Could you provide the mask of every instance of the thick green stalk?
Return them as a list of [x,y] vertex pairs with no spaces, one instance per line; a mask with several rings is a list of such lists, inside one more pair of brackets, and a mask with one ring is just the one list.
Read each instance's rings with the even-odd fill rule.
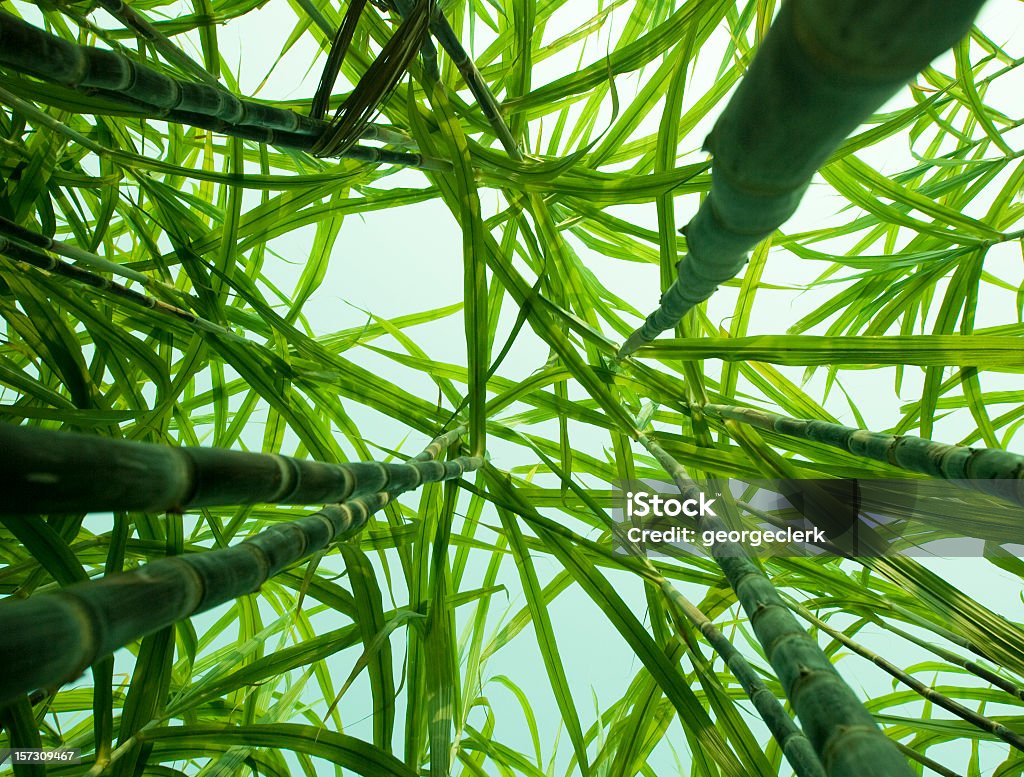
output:
[[884,658],[830,626],[798,603],[790,601],[790,607],[802,617],[858,655],[870,661],[897,680],[910,688],[927,700],[959,717],[972,725],[1001,739],[1017,749],[1024,751],[1024,737],[993,720],[970,709],[921,682]]
[[[0,602],[0,692],[0,706],[19,695],[40,688],[49,688],[77,678],[88,666],[126,644],[183,619],[259,589],[260,585],[287,567],[361,530],[369,517],[403,491],[418,487],[414,481],[394,482],[375,492],[324,507],[321,511],[297,520],[278,524],[233,547],[160,559],[133,571],[71,585],[58,592]],[[459,429],[438,437],[412,461],[442,466],[450,462],[435,462],[434,458],[459,440]]]
[[[806,736],[743,656],[699,608],[694,605],[667,580],[636,544],[622,536],[623,547],[639,568],[635,570],[645,582],[657,588],[673,609],[679,611],[699,629],[712,647],[724,660],[768,727],[770,732],[798,777],[824,777],[823,767]],[[568,479],[569,486],[576,495],[598,515],[604,513],[586,492]],[[559,477],[566,481],[566,474],[548,459],[543,457]],[[687,643],[689,637],[679,626],[679,619],[674,616],[673,621],[681,638]],[[522,514],[537,529],[536,517]]]
[[705,143],[714,156],[711,191],[690,223],[682,230],[687,237],[688,253],[677,266],[678,278],[662,297],[660,306],[627,340],[618,353],[621,359],[679,322],[688,311],[711,296],[720,284],[734,277],[747,261],[747,253],[793,215],[814,173],[848,135],[913,76],[965,35],[984,0],[888,0],[850,0],[839,4],[825,0],[791,0],[783,4],[751,66]]
[[[274,354],[265,346],[248,339],[233,329],[197,315],[192,310],[143,294],[80,266],[59,260],[38,248],[45,248],[89,267],[137,280],[147,289],[171,299],[196,306],[199,301],[174,286],[156,280],[123,265],[102,258],[92,253],[21,227],[0,216],[0,255],[10,260],[27,264],[98,290],[130,305],[146,308],[158,314],[171,316],[193,326],[197,330],[259,349],[273,360]],[[243,327],[251,324],[237,308],[229,307],[226,312],[228,320]]]
[[[290,110],[276,108],[240,98],[219,86],[176,79],[111,51],[75,44],[47,33],[5,12],[0,12],[0,65],[66,87],[87,91],[122,104],[129,110],[154,114],[151,118],[189,125],[259,142],[311,151],[335,132],[329,123],[312,119]],[[369,163],[399,164],[430,169],[449,170],[448,161],[431,159],[418,154],[355,146],[340,151],[337,156]],[[389,139],[392,133],[364,126],[360,135],[369,139]]]
[[796,419],[755,409],[715,404],[702,406],[703,413],[724,420],[730,420],[786,435],[829,445],[868,458],[934,477],[958,481],[967,486],[1024,505],[1024,456],[999,449],[980,449],[942,443],[912,436],[898,436],[867,431],[818,420]]
[[[328,125],[324,124],[323,133],[319,136],[291,133],[250,126],[240,126],[209,117],[177,111],[171,111],[157,118],[210,130],[222,134],[254,141],[265,144],[292,148],[329,157],[334,156],[370,164],[390,164],[429,170],[450,171],[453,165],[447,160],[430,157],[414,152],[400,151],[356,145],[349,146],[330,153],[318,152],[317,147],[323,136],[334,132]],[[361,129],[360,136],[365,139],[375,139],[392,144],[392,138],[402,136],[385,129],[368,126]],[[407,137],[403,142],[409,144]]]
[[257,504],[308,504],[340,502],[372,493],[416,488],[423,483],[454,479],[483,465],[481,457],[462,457],[445,462],[416,460],[405,463],[360,462],[335,464],[274,455],[219,449],[163,446],[0,423],[0,468],[4,483],[0,515],[108,511],[166,512],[206,506]]
[[942,777],[962,777],[964,776],[951,770],[919,752],[900,742],[896,742],[901,752],[911,759],[931,770]]
[[289,110],[275,108],[239,98],[218,86],[178,80],[111,51],[75,44],[38,29],[17,17],[0,12],[0,65],[52,82],[73,88],[101,90],[161,110],[173,110],[204,116],[231,124],[303,135],[320,136],[323,124]]
[[825,777],[824,769],[807,738],[747,660],[698,607],[694,605],[666,579],[661,578],[659,584],[663,595],[697,627],[715,651],[720,655],[755,707],[798,777]]
[[26,245],[50,251],[83,264],[99,272],[107,272],[131,279],[145,286],[155,284],[166,290],[170,290],[176,295],[181,295],[180,291],[171,286],[155,281],[139,271],[105,259],[89,252],[26,228],[0,215],[0,234]]
[[217,79],[203,67],[189,57],[145,18],[140,15],[130,6],[122,0],[97,0],[97,4],[148,42],[169,62],[173,64],[192,77],[209,84],[217,84]]
[[[292,522],[281,523],[233,547],[157,560],[131,571],[69,586],[58,592],[37,595],[24,600],[8,599],[0,602],[0,660],[5,670],[0,676],[0,705],[36,688],[53,688],[77,678],[89,665],[133,641],[183,619],[259,589],[261,584],[287,567],[362,528],[368,516],[388,503],[389,493],[373,494],[322,508],[320,512]],[[36,520],[34,516],[18,517],[12,520]]]
[[[871,715],[838,673],[816,642],[802,629],[765,574],[752,561],[742,546],[736,543],[722,542],[711,545],[711,553],[727,578],[787,696],[802,724],[805,732],[829,777],[911,777],[913,772],[895,744],[880,731]],[[670,475],[684,497],[699,499],[699,489],[678,462],[644,434],[639,434],[638,439]],[[699,531],[725,529],[716,517],[705,515],[697,519]]]

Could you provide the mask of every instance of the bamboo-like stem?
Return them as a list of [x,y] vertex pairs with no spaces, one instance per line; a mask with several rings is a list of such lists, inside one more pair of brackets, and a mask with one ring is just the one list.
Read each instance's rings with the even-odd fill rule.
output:
[[[670,583],[639,547],[624,535],[616,531],[624,549],[638,566],[637,572],[646,583],[655,586],[673,609],[682,613],[705,637],[711,646],[724,660],[760,715],[798,777],[824,777],[824,769],[809,740],[746,659],[699,608],[694,605]],[[679,627],[679,618],[673,615],[673,623],[684,642],[688,642],[689,636]],[[573,486],[574,492],[588,504],[589,498]],[[534,515],[529,520],[534,523],[538,516]],[[555,466],[555,473],[564,476]],[[550,531],[550,523],[543,528]],[[600,510],[595,503],[594,510]]]
[[871,621],[879,626],[913,643],[946,661],[962,668],[1020,700],[1024,700],[1024,689],[1009,680],[978,664],[938,645],[933,644],[882,619],[875,617]]
[[667,580],[662,577],[658,583],[663,594],[667,600],[694,624],[712,647],[722,658],[751,701],[798,777],[826,777],[822,764],[807,738],[747,660],[701,610],[693,604]]
[[898,741],[895,744],[907,757],[926,767],[942,777],[962,777],[964,776],[951,770],[939,763],[908,746]]
[[[259,142],[311,151],[335,131],[329,123],[312,119],[290,110],[276,108],[241,98],[216,85],[178,80],[114,52],[75,44],[47,33],[5,12],[0,12],[0,65],[60,85],[97,94],[139,112],[151,112],[153,119],[185,124]],[[357,146],[340,150],[337,156],[368,163],[397,164],[435,170],[449,170],[450,163],[418,154]],[[392,135],[386,130],[366,127],[360,136],[385,140]]]
[[[440,74],[436,48],[428,36],[424,38],[420,50],[425,75],[430,84],[440,81]],[[393,5],[387,0],[370,0],[384,11],[397,11],[402,18],[406,18],[413,9],[413,0],[394,0]]]
[[943,443],[912,436],[898,436],[867,431],[818,420],[796,419],[756,409],[709,403],[701,408],[705,414],[724,420],[730,420],[797,438],[829,445],[853,454],[938,478],[954,480],[972,488],[1024,505],[1024,456],[999,449],[980,449]]
[[[183,619],[259,589],[260,585],[287,567],[361,530],[370,516],[402,492],[417,487],[423,481],[400,479],[373,484],[380,487],[297,520],[278,524],[230,548],[159,559],[133,571],[75,584],[53,593],[43,594],[24,600],[0,602],[0,701],[0,705],[24,693],[69,682],[100,658],[137,639]],[[431,458],[458,438],[451,432],[434,441],[416,462],[443,468],[453,463],[452,478],[464,471],[459,459],[444,463]]]
[[174,110],[204,116],[231,124],[302,135],[319,136],[323,125],[295,112],[241,99],[221,87],[179,80],[111,51],[75,44],[41,30],[5,12],[0,14],[0,64],[20,72],[76,89],[97,89],[161,110]]
[[358,462],[334,464],[276,455],[210,448],[165,446],[0,423],[0,470],[4,476],[4,498],[0,505],[0,515],[32,513],[66,513],[104,511],[132,511],[151,512],[182,511],[193,507],[256,504],[310,504],[339,502],[382,491],[405,490],[426,483],[456,478],[483,465],[481,457],[462,457],[448,461],[412,461],[405,463]]
[[[333,132],[329,124],[324,122],[321,135],[317,136],[287,132],[260,127],[235,125],[212,117],[173,110],[155,118],[160,120],[184,124],[269,145],[277,145],[317,154],[317,146],[325,135]],[[415,152],[399,151],[356,145],[352,145],[331,153],[321,153],[320,156],[332,156],[373,164],[391,164],[428,170],[447,171],[452,170],[452,164],[447,160],[430,157]],[[393,137],[397,134],[382,128],[369,126],[361,130],[360,136],[366,139],[378,139],[390,142],[387,138]],[[409,141],[406,137],[403,141],[408,146]]]
[[714,156],[711,191],[685,229],[689,253],[677,264],[677,279],[663,296],[660,305],[626,341],[617,354],[620,360],[677,323],[695,306],[710,297],[720,284],[734,277],[746,263],[748,252],[793,215],[813,175],[843,139],[920,70],[965,35],[984,0],[891,0],[885,3],[858,0],[837,4],[828,0],[792,0],[784,4],[756,56],[705,143]]
[[855,641],[840,631],[831,627],[800,604],[789,599],[789,607],[802,617],[858,655],[870,661],[894,678],[910,688],[925,699],[954,714],[970,724],[999,738],[1019,750],[1024,751],[1024,737],[993,720],[970,709],[918,680],[876,653]]
[[362,526],[368,516],[388,503],[388,493],[377,493],[329,506],[310,516],[274,526],[234,547],[160,559],[132,571],[66,587],[58,592],[37,595],[25,600],[0,601],[0,657],[6,669],[0,677],[0,704],[38,688],[53,688],[77,678],[89,665],[136,639],[235,598],[257,591],[261,584],[291,564],[321,550]]
[[[60,260],[43,252],[23,246],[4,237],[0,237],[0,255],[17,262],[22,262],[73,281],[105,292],[127,303],[175,317],[200,329],[235,339],[244,339],[228,328],[198,316],[190,311],[130,289],[123,285],[92,272]],[[147,278],[146,287],[173,288]],[[175,290],[180,297],[181,291]]]
[[173,64],[192,77],[212,85],[218,84],[216,77],[187,55],[169,39],[123,0],[97,0],[97,4],[148,42],[169,62]]
[[[883,734],[868,711],[845,682],[814,639],[802,629],[767,577],[738,543],[722,542],[711,545],[711,553],[727,578],[787,696],[802,724],[805,732],[829,777],[911,777],[913,772],[895,744]],[[652,454],[671,477],[685,498],[699,499],[700,490],[677,461],[646,435],[638,432],[637,439]],[[724,529],[723,523],[711,515],[697,517],[699,531],[718,531]]]
[[97,271],[115,274],[135,281],[146,286],[157,284],[162,288],[173,291],[177,295],[181,295],[180,291],[171,286],[161,283],[138,271],[115,262],[110,261],[84,250],[26,228],[0,215],[0,235],[4,236],[36,248],[47,250],[81,263]]
[[[394,127],[387,127],[375,124],[371,124],[364,129],[360,136],[362,140],[375,140],[390,145],[398,147],[414,147],[415,143],[409,135]],[[439,169],[449,169],[450,165],[444,167]]]
[[[524,157],[501,113],[499,103],[483,78],[469,54],[462,45],[442,11],[438,9],[433,12],[430,26],[431,33],[448,55],[462,76],[467,86],[479,105],[484,116],[502,147],[514,161],[523,162]],[[405,16],[412,7],[412,0],[395,0],[396,7],[401,15]],[[435,55],[432,69],[428,59],[429,53],[424,52],[425,65],[429,76],[435,80],[438,76]]]
[[[44,248],[98,270],[122,275],[139,282],[148,290],[188,304],[196,305],[198,300],[181,290],[117,263],[102,258],[92,253],[29,230],[0,217],[0,255],[12,261],[24,263],[101,291],[123,302],[182,320],[200,330],[260,349],[265,347],[244,337],[228,327],[197,315],[191,310],[140,293],[121,284],[76,265],[69,264],[39,249]],[[239,311],[229,307],[227,314],[230,321]]]
[[429,461],[437,459],[440,454],[458,442],[465,434],[468,429],[464,426],[459,426],[440,435],[433,440],[425,449],[410,460],[418,462],[423,461]]

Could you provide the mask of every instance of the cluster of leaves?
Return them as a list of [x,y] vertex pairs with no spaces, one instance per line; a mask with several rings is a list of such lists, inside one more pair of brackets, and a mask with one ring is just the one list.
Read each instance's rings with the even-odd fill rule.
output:
[[[325,774],[326,763],[365,774],[449,774],[667,774],[676,753],[681,774],[766,776],[785,773],[781,753],[753,717],[738,682],[633,560],[611,550],[613,483],[665,477],[655,459],[633,441],[644,428],[695,477],[907,477],[897,468],[821,444],[693,412],[704,403],[762,408],[794,416],[992,447],[1011,447],[1024,418],[1022,397],[999,382],[1021,373],[1020,195],[1024,165],[1011,144],[1021,120],[998,109],[1020,63],[985,24],[836,151],[811,195],[839,206],[826,225],[782,231],[757,249],[742,276],[693,313],[673,338],[616,365],[615,349],[670,280],[686,241],[676,233],[710,183],[702,134],[743,73],[777,9],[774,0],[604,3],[583,16],[576,1],[471,3],[443,8],[452,28],[473,41],[473,59],[522,155],[499,146],[493,120],[466,89],[464,69],[441,51],[438,82],[418,60],[382,105],[379,120],[452,170],[415,171],[314,156],[163,120],[110,100],[0,70],[0,216],[121,266],[120,281],[166,302],[149,308],[103,288],[0,255],[0,412],[4,420],[167,444],[249,448],[332,461],[392,457],[462,423],[472,452],[490,451],[494,465],[462,484],[431,485],[390,505],[355,542],[284,574],[205,621],[184,621],[93,667],[91,681],[6,711],[7,744],[81,747],[96,772]],[[851,641],[874,628],[895,664],[928,678],[941,696],[980,708],[1012,729],[1023,697],[1024,630],[911,557],[876,558],[854,563],[828,558],[765,560],[775,585]],[[308,510],[251,507],[177,515],[52,516],[44,522],[5,520],[0,533],[0,592],[19,597],[172,555],[224,546]],[[884,688],[867,664],[848,659],[846,678],[880,687],[867,704],[889,734],[929,768],[1022,775],[1024,760],[992,731],[943,712],[912,690]],[[463,278],[461,302],[436,307],[427,291],[406,294],[373,247],[346,244],[353,216],[365,217],[383,247],[416,207],[443,205],[462,234],[431,273]],[[236,95],[243,91],[218,36],[266,12],[249,0],[198,0],[191,6],[148,0],[131,6],[176,47],[198,46],[204,70]],[[183,80],[195,71],[109,16],[71,3],[14,6],[25,18],[65,39],[113,48]],[[782,695],[717,566],[699,555],[653,561],[650,568],[688,593]],[[405,310],[343,329],[308,314],[317,301],[335,299],[356,263],[372,268],[381,302]],[[343,15],[322,0],[274,0],[293,28],[280,31],[282,59],[293,49],[329,50]],[[366,3],[341,65],[341,81],[357,85],[398,25],[398,16]],[[986,529],[988,561],[1019,586],[1024,567],[998,547],[1016,527],[996,515]],[[956,659],[974,651],[1003,688]],[[820,275],[796,284],[785,268],[821,266]],[[891,149],[914,160],[902,170],[882,168]],[[245,63],[258,60],[266,39],[246,42]],[[830,635],[820,638],[830,656],[851,646]],[[307,114],[311,98],[274,103]],[[581,653],[598,642],[609,652],[594,660]],[[992,19],[1015,4],[993,0]],[[581,677],[584,660],[601,670]]]

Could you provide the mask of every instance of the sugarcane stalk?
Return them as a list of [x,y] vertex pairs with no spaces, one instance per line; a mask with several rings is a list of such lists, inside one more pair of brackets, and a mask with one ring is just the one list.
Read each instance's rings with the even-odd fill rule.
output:
[[889,631],[896,634],[943,659],[970,672],[983,680],[1013,696],[1019,700],[1024,700],[1024,689],[1016,684],[992,671],[941,646],[928,642],[914,634],[897,627],[887,621],[877,617],[871,617],[872,622]]
[[[110,51],[76,44],[47,33],[5,12],[0,12],[0,65],[63,86],[96,94],[124,105],[130,110],[153,113],[152,118],[189,125],[258,142],[312,151],[336,131],[330,123],[312,119],[290,110],[277,108],[241,98],[216,85],[179,80]],[[336,156],[369,163],[396,164],[439,170],[450,170],[450,163],[418,154],[357,146],[340,149]],[[392,137],[388,130],[362,127],[359,132],[362,137],[384,139]]]
[[783,4],[752,64],[704,144],[714,158],[710,193],[683,231],[689,253],[677,264],[677,278],[663,296],[660,305],[618,350],[620,360],[678,323],[687,312],[713,294],[718,285],[734,277],[746,263],[748,252],[793,215],[814,173],[850,132],[939,54],[947,50],[966,34],[984,0],[892,0],[882,3],[871,0],[850,0],[839,4],[825,0],[791,0]]
[[293,522],[279,524],[231,548],[159,559],[133,571],[68,586],[58,592],[37,595],[25,600],[0,601],[0,657],[6,670],[0,676],[0,704],[38,688],[52,688],[76,679],[92,663],[133,641],[190,616],[259,589],[260,585],[289,565],[323,549],[365,524],[366,517],[389,502],[388,493],[377,493],[325,507],[321,511]]
[[[278,524],[230,548],[163,558],[132,571],[74,585],[23,600],[3,600],[0,608],[0,706],[23,693],[59,685],[77,678],[88,666],[126,644],[190,616],[258,590],[260,585],[286,568],[362,530],[368,518],[402,492],[418,487],[420,480],[400,479],[385,483],[375,483],[379,488],[328,506],[318,512],[297,520]],[[442,467],[450,463],[452,476],[464,470],[458,458],[450,462],[435,461],[432,457],[455,442],[458,436],[452,432],[436,439],[414,462]]]
[[377,492],[414,488],[424,483],[454,479],[483,465],[482,457],[462,457],[441,463],[437,461],[326,463],[278,455],[199,447],[175,447],[6,424],[0,424],[0,462],[4,498],[0,505],[0,515],[108,511],[166,512],[200,507],[258,504],[311,504],[340,502]]
[[897,741],[896,744],[899,749],[903,753],[909,758],[931,770],[942,777],[963,777],[963,775],[949,769],[941,764],[908,746],[902,743]]
[[[168,315],[194,327],[198,330],[266,351],[266,347],[252,341],[223,325],[200,316],[189,310],[141,293],[88,270],[64,262],[41,251],[24,246],[0,236],[0,256],[15,262],[21,262],[108,294],[120,302],[150,310],[159,315]],[[170,286],[148,278],[146,288],[154,288],[165,292],[169,290],[182,297],[182,292]],[[122,267],[111,262],[115,267]]]
[[1000,723],[970,709],[921,682],[881,656],[832,627],[798,603],[789,599],[789,607],[803,618],[858,655],[870,661],[894,678],[913,690],[925,699],[950,712],[974,726],[995,736],[1019,750],[1024,751],[1024,738]]
[[214,85],[218,82],[216,77],[188,56],[144,17],[122,0],[97,0],[97,4],[136,33],[141,38],[148,42],[167,60],[195,79]]
[[[645,582],[657,588],[673,610],[679,612],[700,630],[714,650],[721,656],[755,707],[798,777],[824,777],[824,770],[818,757],[806,736],[795,723],[789,714],[744,657],[714,625],[706,615],[671,584],[638,546],[613,526],[622,547],[637,565],[637,572]],[[584,492],[571,483],[570,488],[600,516],[600,507]],[[528,517],[532,525],[548,532],[553,528],[551,523],[538,522],[539,515],[534,514]],[[688,636],[679,626],[678,618],[673,615],[673,621],[677,632],[684,642],[688,642]],[[553,465],[554,473],[564,478],[566,474]],[[638,428],[643,425],[638,421],[633,428]]]
[[756,409],[709,403],[701,408],[705,414],[723,420],[730,420],[793,437],[824,444],[864,457],[930,476],[957,481],[962,485],[1024,505],[1024,456],[999,449],[981,449],[943,443],[907,435],[898,436],[867,431],[818,420],[796,419]]
[[[24,228],[0,216],[0,255],[14,262],[20,262],[87,286],[114,297],[120,302],[150,310],[158,314],[169,315],[195,327],[196,329],[238,342],[250,347],[265,348],[223,325],[197,315],[193,311],[141,293],[80,266],[70,264],[48,254],[39,248],[46,248],[60,255],[74,258],[77,262],[93,268],[137,280],[148,290],[196,305],[198,300],[172,285],[158,281],[123,265],[105,259],[87,251]],[[242,314],[237,309],[229,308],[226,314],[230,320]]]
[[[333,156],[373,164],[390,164],[429,170],[450,171],[453,165],[447,160],[430,157],[416,152],[401,151],[356,145],[351,145],[329,151],[322,151],[317,148],[324,136],[335,132],[328,123],[323,123],[321,134],[316,136],[271,129],[263,127],[237,125],[204,115],[172,110],[158,116],[161,120],[188,125],[265,144],[291,148],[325,156]],[[368,126],[360,129],[360,138],[384,140],[401,135],[382,128]],[[409,138],[403,138],[404,145],[409,145]]]
[[318,136],[321,132],[321,124],[290,110],[276,108],[240,98],[218,86],[179,80],[111,51],[76,44],[45,32],[4,11],[0,16],[0,64],[20,72],[72,88],[101,90],[162,110],[174,110],[206,116],[239,126],[249,126],[296,134]]
[[[127,303],[172,316],[204,330],[237,339],[243,339],[226,327],[202,318],[190,311],[138,292],[90,271],[62,261],[43,252],[22,245],[0,236],[0,255],[16,262],[22,262],[73,281],[108,293]],[[147,278],[147,286],[165,287]]]
[[[748,618],[769,662],[777,674],[786,695],[803,725],[803,729],[829,777],[911,777],[913,772],[895,744],[883,734],[868,711],[845,682],[814,639],[802,629],[763,571],[755,565],[743,547],[734,542],[716,542],[710,546],[711,554],[722,570]],[[643,433],[637,431],[637,439],[652,454],[671,477],[684,498],[700,499],[700,490],[677,461]],[[704,515],[696,518],[699,531],[718,531],[726,529],[716,516]]]
[[662,577],[657,582],[665,598],[699,629],[708,642],[724,661],[756,709],[798,777],[826,777],[822,764],[807,738],[747,660],[701,610],[692,603],[667,580]]
[[510,129],[502,116],[499,104],[469,54],[461,44],[443,13],[439,9],[433,16],[430,27],[431,33],[449,56],[462,77],[499,142],[512,160],[519,162],[523,161],[524,157]]
[[97,271],[112,273],[150,287],[156,284],[179,295],[180,291],[169,285],[163,284],[136,270],[102,258],[92,253],[26,228],[0,215],[0,235],[36,248],[50,251],[90,267]]
[[[483,78],[469,54],[462,45],[442,11],[438,7],[432,14],[429,28],[431,33],[452,60],[477,103],[499,142],[511,158],[516,161],[523,161],[524,157],[501,113],[499,103]],[[430,50],[424,49],[422,53],[428,78],[432,81],[440,80],[436,60],[436,52],[431,44]],[[394,0],[395,8],[404,19],[413,9],[413,0]]]

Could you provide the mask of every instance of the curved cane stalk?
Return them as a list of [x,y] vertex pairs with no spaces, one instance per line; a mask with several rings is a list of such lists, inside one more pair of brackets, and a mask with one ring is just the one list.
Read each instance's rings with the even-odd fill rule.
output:
[[[822,764],[806,736],[747,660],[701,610],[691,602],[656,568],[639,547],[625,537],[620,537],[622,545],[638,566],[637,573],[649,584],[656,587],[672,608],[692,623],[724,661],[756,709],[798,777],[825,777]],[[581,501],[597,515],[604,513],[591,496],[550,459],[541,454],[541,458]],[[672,617],[677,632],[684,642],[688,642],[688,636],[680,626],[678,618]],[[527,520],[533,521],[537,518],[531,515]],[[613,523],[608,528],[618,529]]]
[[317,137],[322,133],[323,125],[293,111],[276,108],[240,98],[218,86],[178,80],[114,52],[87,46],[80,46],[47,33],[8,13],[2,12],[0,16],[0,65],[49,81],[73,88],[101,90],[161,111],[180,111],[222,121],[228,124]]
[[903,638],[927,651],[952,664],[960,667],[1020,700],[1024,700],[1024,689],[1006,678],[952,651],[930,642],[910,632],[899,628],[882,618],[872,617],[872,623]]
[[712,647],[722,658],[751,701],[798,777],[824,777],[825,773],[821,763],[807,738],[747,660],[701,610],[691,602],[663,576],[658,583],[662,593],[668,601],[694,624]]
[[511,159],[521,162],[525,159],[520,149],[502,115],[498,101],[492,92],[467,51],[461,44],[444,15],[439,10],[433,17],[430,28],[431,32],[441,45],[463,77],[464,81],[480,107],[485,119],[491,127],[500,143]]
[[747,261],[747,253],[793,215],[814,173],[848,135],[913,76],[965,35],[984,0],[951,3],[940,0],[904,0],[882,3],[860,0],[839,5],[823,0],[794,0],[783,4],[751,66],[705,143],[714,156],[711,191],[685,229],[689,252],[677,265],[678,278],[662,297],[661,304],[618,350],[620,360],[678,323],[689,310],[712,295],[720,284],[734,277]]
[[[140,637],[254,591],[285,568],[363,529],[369,516],[379,510],[400,493],[418,487],[418,481],[398,479],[357,497],[327,506],[317,513],[272,527],[230,548],[159,559],[133,571],[85,582],[20,601],[6,600],[0,604],[0,665],[5,667],[0,679],[0,706],[23,693],[72,681],[97,660]],[[465,460],[433,461],[434,456],[458,440],[458,432],[450,432],[438,438],[408,466],[430,464],[454,478],[465,471]]]
[[[829,777],[911,777],[913,773],[899,749],[879,729],[872,716],[841,677],[815,640],[802,629],[763,571],[755,565],[741,545],[722,541],[711,546],[711,553],[727,578],[786,694]],[[679,463],[646,435],[639,433],[637,438],[659,462],[686,498],[699,498],[699,490]],[[699,529],[716,531],[725,528],[716,517],[705,515],[697,518]]]
[[137,282],[148,288],[159,288],[172,293],[177,297],[183,293],[173,286],[159,282],[136,270],[98,256],[92,253],[26,228],[0,215],[0,234],[15,241],[37,248],[47,250],[78,262],[100,272],[108,272]]

